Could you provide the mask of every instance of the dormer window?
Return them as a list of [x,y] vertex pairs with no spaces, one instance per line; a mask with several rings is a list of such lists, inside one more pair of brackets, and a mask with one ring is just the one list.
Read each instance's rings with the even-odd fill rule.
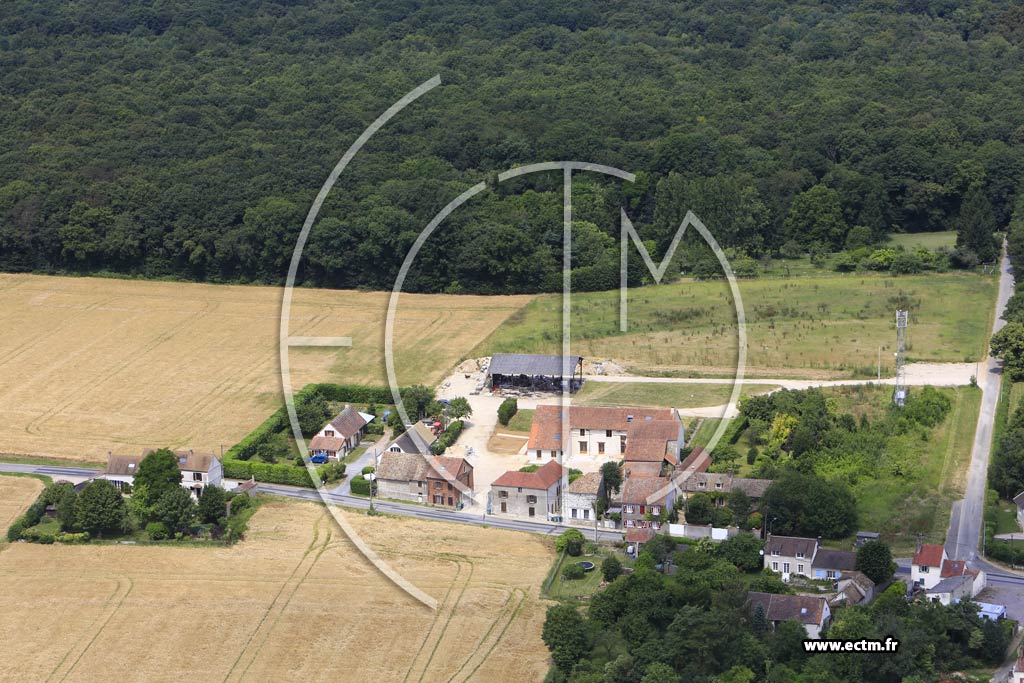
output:
[[704,488],[706,487],[706,483],[702,481],[697,483],[699,488]]
[[780,553],[779,553],[778,549],[772,549],[771,551],[771,555],[774,556],[779,556]]
[[797,558],[801,558],[801,559],[805,557],[805,554],[802,552],[797,552],[796,555]]
[[325,436],[329,437],[333,437],[335,434],[333,430],[325,430]]

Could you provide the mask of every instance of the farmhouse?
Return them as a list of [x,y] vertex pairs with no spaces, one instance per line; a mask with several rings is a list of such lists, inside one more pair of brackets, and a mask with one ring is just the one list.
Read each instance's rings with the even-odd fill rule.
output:
[[658,530],[662,524],[661,517],[671,509],[675,498],[675,491],[667,477],[642,477],[634,476],[624,480],[621,495],[623,525],[626,529],[639,528]]
[[473,466],[463,458],[435,456],[425,457],[421,455],[387,451],[381,455],[376,471],[377,490],[380,497],[459,509],[472,503]]
[[748,607],[752,615],[760,608],[771,627],[774,628],[783,621],[795,621],[803,625],[809,639],[819,639],[830,618],[831,613],[825,597],[797,595],[781,595],[751,591],[747,593]]
[[604,494],[604,481],[600,472],[590,472],[580,476],[567,486],[564,496],[565,507],[568,517],[567,521],[571,524],[580,524],[591,525],[596,518],[595,511],[598,501]]
[[764,551],[764,567],[781,574],[783,581],[788,581],[792,575],[796,575],[811,579],[812,565],[818,550],[818,541],[814,539],[773,535],[769,534],[765,542]]
[[361,439],[365,426],[374,419],[373,415],[359,412],[350,405],[346,405],[344,409],[312,438],[309,445],[310,452],[313,457],[320,456],[332,459],[342,458],[357,446]]
[[[223,477],[221,464],[218,458],[212,454],[198,454],[191,450],[186,451],[174,451],[182,476],[181,485],[197,497],[205,486],[221,486]],[[135,475],[142,460],[155,449],[148,449],[140,456],[130,456],[109,454],[106,468],[92,478],[110,480],[119,490],[124,490],[125,485],[133,486]]]
[[525,388],[534,391],[560,391],[566,386],[570,392],[576,392],[583,383],[582,357],[553,355],[497,353],[493,355],[487,369],[487,375],[492,390]]
[[497,514],[529,518],[557,516],[561,514],[562,475],[563,470],[560,464],[555,461],[549,461],[534,472],[507,471],[492,483],[489,506],[491,514]]
[[948,558],[943,546],[934,544],[922,544],[913,556],[911,571],[912,584],[922,587],[927,590],[938,584],[942,577],[940,575],[943,564]]
[[431,445],[437,440],[437,436],[431,428],[422,422],[416,422],[389,444],[386,449],[387,452],[412,454],[429,454]]
[[966,599],[970,599],[978,595],[986,587],[987,579],[984,571],[969,569],[964,561],[945,559],[942,564],[938,582],[926,589],[926,599],[948,605]]
[[[539,460],[556,458],[564,455],[565,443],[569,444],[570,456],[589,456],[600,460],[617,459],[625,456],[631,433],[642,441],[637,447],[637,458],[660,462],[667,455],[677,463],[683,436],[682,423],[671,409],[645,408],[623,408],[572,406],[565,409],[557,405],[538,405],[534,414],[527,450],[534,459]],[[656,421],[663,425],[651,425],[645,430],[638,430],[636,424]],[[567,417],[568,431],[563,437],[564,418]],[[656,446],[658,433],[667,434]]]
[[812,560],[813,578],[819,580],[837,580],[842,573],[856,571],[856,552],[819,548]]
[[678,487],[684,500],[695,493],[723,494],[715,497],[715,505],[722,506],[726,504],[725,496],[733,491],[741,490],[753,501],[759,500],[771,484],[771,480],[734,477],[732,474],[720,473],[696,472],[687,477],[681,476],[677,478]]

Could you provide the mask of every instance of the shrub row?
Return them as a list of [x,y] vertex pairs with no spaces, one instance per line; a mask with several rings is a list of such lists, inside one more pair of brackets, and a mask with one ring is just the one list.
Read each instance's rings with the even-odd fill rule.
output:
[[305,467],[300,467],[290,463],[267,463],[256,461],[233,460],[225,458],[223,465],[223,475],[227,478],[246,480],[252,478],[260,482],[297,486],[312,487],[313,483]]
[[449,424],[448,428],[441,434],[431,447],[431,452],[436,455],[441,455],[450,446],[455,442],[463,429],[464,423],[460,420],[456,420]]
[[360,476],[356,476],[351,481],[351,492],[356,495],[369,496],[371,492],[371,481]]

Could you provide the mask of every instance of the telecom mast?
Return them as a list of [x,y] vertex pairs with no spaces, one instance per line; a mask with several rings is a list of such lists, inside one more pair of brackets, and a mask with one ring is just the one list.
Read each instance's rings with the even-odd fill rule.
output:
[[896,405],[902,407],[905,403],[907,395],[906,378],[906,330],[908,318],[908,312],[904,310],[896,310],[896,317],[897,339],[897,350],[895,355],[896,361],[896,378],[893,399]]

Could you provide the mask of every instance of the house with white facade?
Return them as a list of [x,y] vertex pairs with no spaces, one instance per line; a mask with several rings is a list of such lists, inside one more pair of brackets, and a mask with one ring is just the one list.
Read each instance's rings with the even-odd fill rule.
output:
[[827,601],[824,597],[801,595],[782,595],[751,591],[747,593],[749,614],[753,615],[758,610],[762,611],[771,628],[775,628],[782,621],[795,621],[803,626],[809,639],[818,639],[830,620],[831,612]]
[[789,581],[791,577],[795,575],[809,578],[813,578],[813,563],[818,552],[818,541],[814,539],[773,535],[769,534],[765,542],[763,559],[765,567],[781,575],[783,581]]
[[[191,450],[173,451],[182,476],[181,485],[192,493],[197,499],[205,486],[222,486],[223,472],[222,466],[218,458],[212,454],[195,453]],[[107,467],[92,478],[109,480],[121,491],[134,486],[134,478],[143,459],[156,449],[148,449],[140,456],[130,456],[109,454]]]
[[912,560],[911,573],[912,583],[925,589],[930,589],[940,582],[943,563],[948,559],[945,549],[942,545],[932,544],[922,544],[916,552]]
[[[642,423],[656,421],[669,423],[674,436],[678,439],[675,455],[678,462],[678,450],[682,445],[682,424],[672,409],[646,408],[625,408],[580,406],[538,405],[535,410],[527,447],[527,452],[532,460],[541,461],[564,457],[586,457],[601,461],[621,459],[625,455],[631,429]],[[568,423],[568,433],[562,433],[566,426],[565,416]],[[665,445],[662,441],[661,452],[665,451]],[[639,434],[634,428],[633,435]]]
[[597,500],[604,496],[604,481],[600,472],[589,472],[578,477],[565,488],[564,495],[565,520],[568,524],[591,526],[595,523]]
[[322,455],[334,460],[343,458],[350,452],[357,447],[360,442],[366,425],[376,417],[374,415],[357,411],[350,405],[346,405],[342,411],[322,428],[311,440],[309,444],[309,450],[312,456]]
[[925,590],[926,599],[947,605],[964,600],[969,600],[977,596],[985,587],[987,583],[987,577],[983,571],[967,568],[965,561],[946,559],[942,564],[938,574],[939,580]]

